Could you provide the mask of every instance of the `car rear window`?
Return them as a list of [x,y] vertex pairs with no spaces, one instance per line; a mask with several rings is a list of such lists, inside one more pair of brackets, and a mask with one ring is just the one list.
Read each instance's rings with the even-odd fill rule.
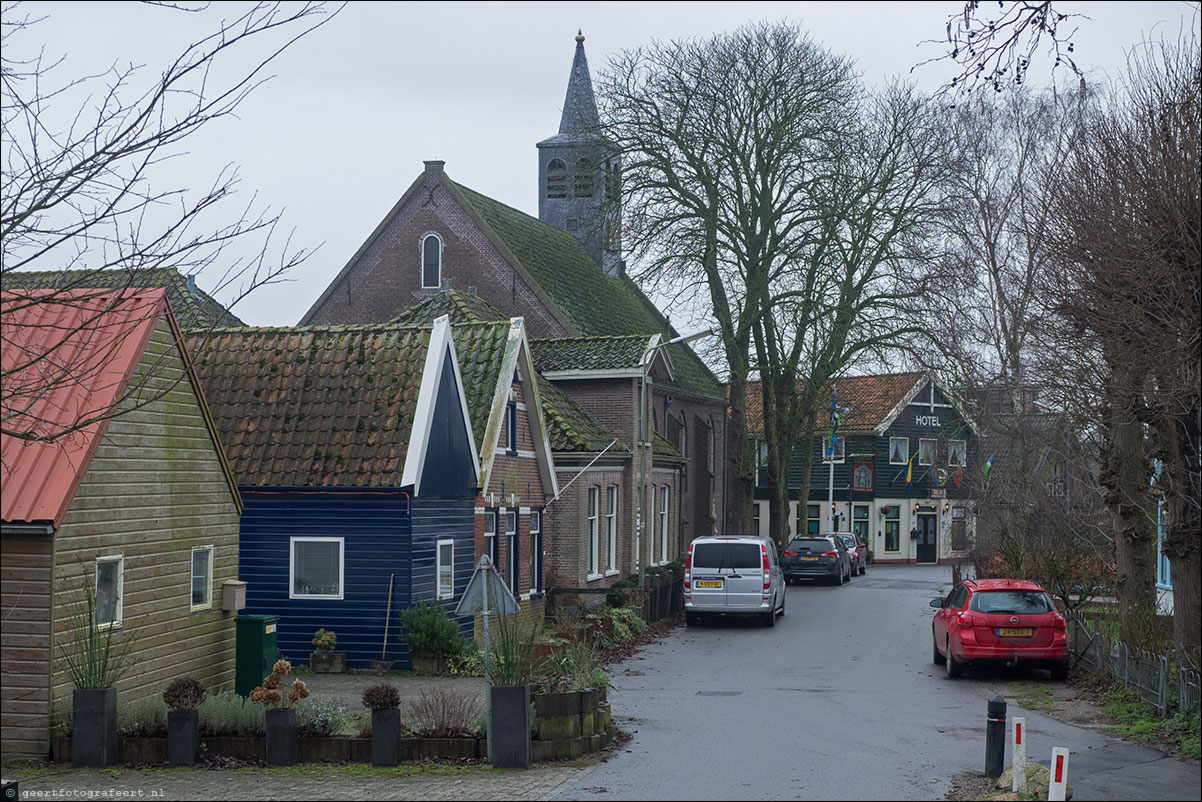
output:
[[830,550],[834,547],[831,542],[825,539],[796,539],[791,541],[788,547],[789,551],[798,551],[805,550],[822,552]]
[[856,544],[854,538],[847,536],[839,536],[839,538],[842,542],[846,548],[850,549],[855,548]]
[[762,550],[757,543],[733,543],[709,542],[694,544],[692,564],[694,568],[715,569],[726,568],[745,569],[762,567]]
[[1047,594],[1040,591],[1018,590],[1007,590],[1003,591],[979,591],[973,594],[969,609],[983,613],[1038,614],[1051,612],[1053,607]]

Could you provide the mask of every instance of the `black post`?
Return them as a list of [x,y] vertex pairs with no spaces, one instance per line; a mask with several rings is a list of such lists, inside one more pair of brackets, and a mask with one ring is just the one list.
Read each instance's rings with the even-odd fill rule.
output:
[[1003,771],[1005,752],[1006,726],[1006,715],[1007,703],[999,695],[988,702],[987,711],[986,742],[985,775],[991,778],[998,778]]

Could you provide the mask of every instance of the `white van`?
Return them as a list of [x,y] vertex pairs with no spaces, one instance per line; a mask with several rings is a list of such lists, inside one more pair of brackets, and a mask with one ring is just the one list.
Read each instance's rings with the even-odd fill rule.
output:
[[687,626],[697,625],[705,614],[756,615],[767,626],[775,626],[776,616],[784,614],[785,585],[774,542],[768,537],[734,536],[699,537],[690,544],[686,557],[684,581],[684,603]]

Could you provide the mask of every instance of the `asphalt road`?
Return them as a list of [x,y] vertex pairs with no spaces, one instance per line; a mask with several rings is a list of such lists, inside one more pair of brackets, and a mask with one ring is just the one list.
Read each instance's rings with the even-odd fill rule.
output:
[[[869,566],[867,574],[842,587],[806,585],[787,588],[786,613],[772,629],[741,620],[679,630],[630,661],[616,666],[610,696],[619,725],[634,736],[622,753],[586,772],[560,792],[558,799],[720,800],[725,799],[942,799],[955,775],[983,772],[986,703],[1000,687],[997,673],[971,673],[965,680],[947,680],[931,661],[930,600],[950,589],[950,568],[931,566]],[[1009,714],[1027,716],[1029,759],[1047,765],[1054,745],[1070,747],[1069,779],[1077,800],[1199,799],[1200,767],[1165,758],[1162,754],[1011,706]]]

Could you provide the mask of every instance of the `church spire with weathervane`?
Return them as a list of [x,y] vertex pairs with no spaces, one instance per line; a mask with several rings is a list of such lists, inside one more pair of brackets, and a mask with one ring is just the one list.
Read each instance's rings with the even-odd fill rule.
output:
[[599,147],[600,120],[584,47],[585,36],[579,30],[558,133],[538,143],[539,218],[573,235],[582,245],[591,258],[609,275],[619,277],[624,273],[618,217],[615,208],[606,204],[607,196],[618,197],[619,161]]

